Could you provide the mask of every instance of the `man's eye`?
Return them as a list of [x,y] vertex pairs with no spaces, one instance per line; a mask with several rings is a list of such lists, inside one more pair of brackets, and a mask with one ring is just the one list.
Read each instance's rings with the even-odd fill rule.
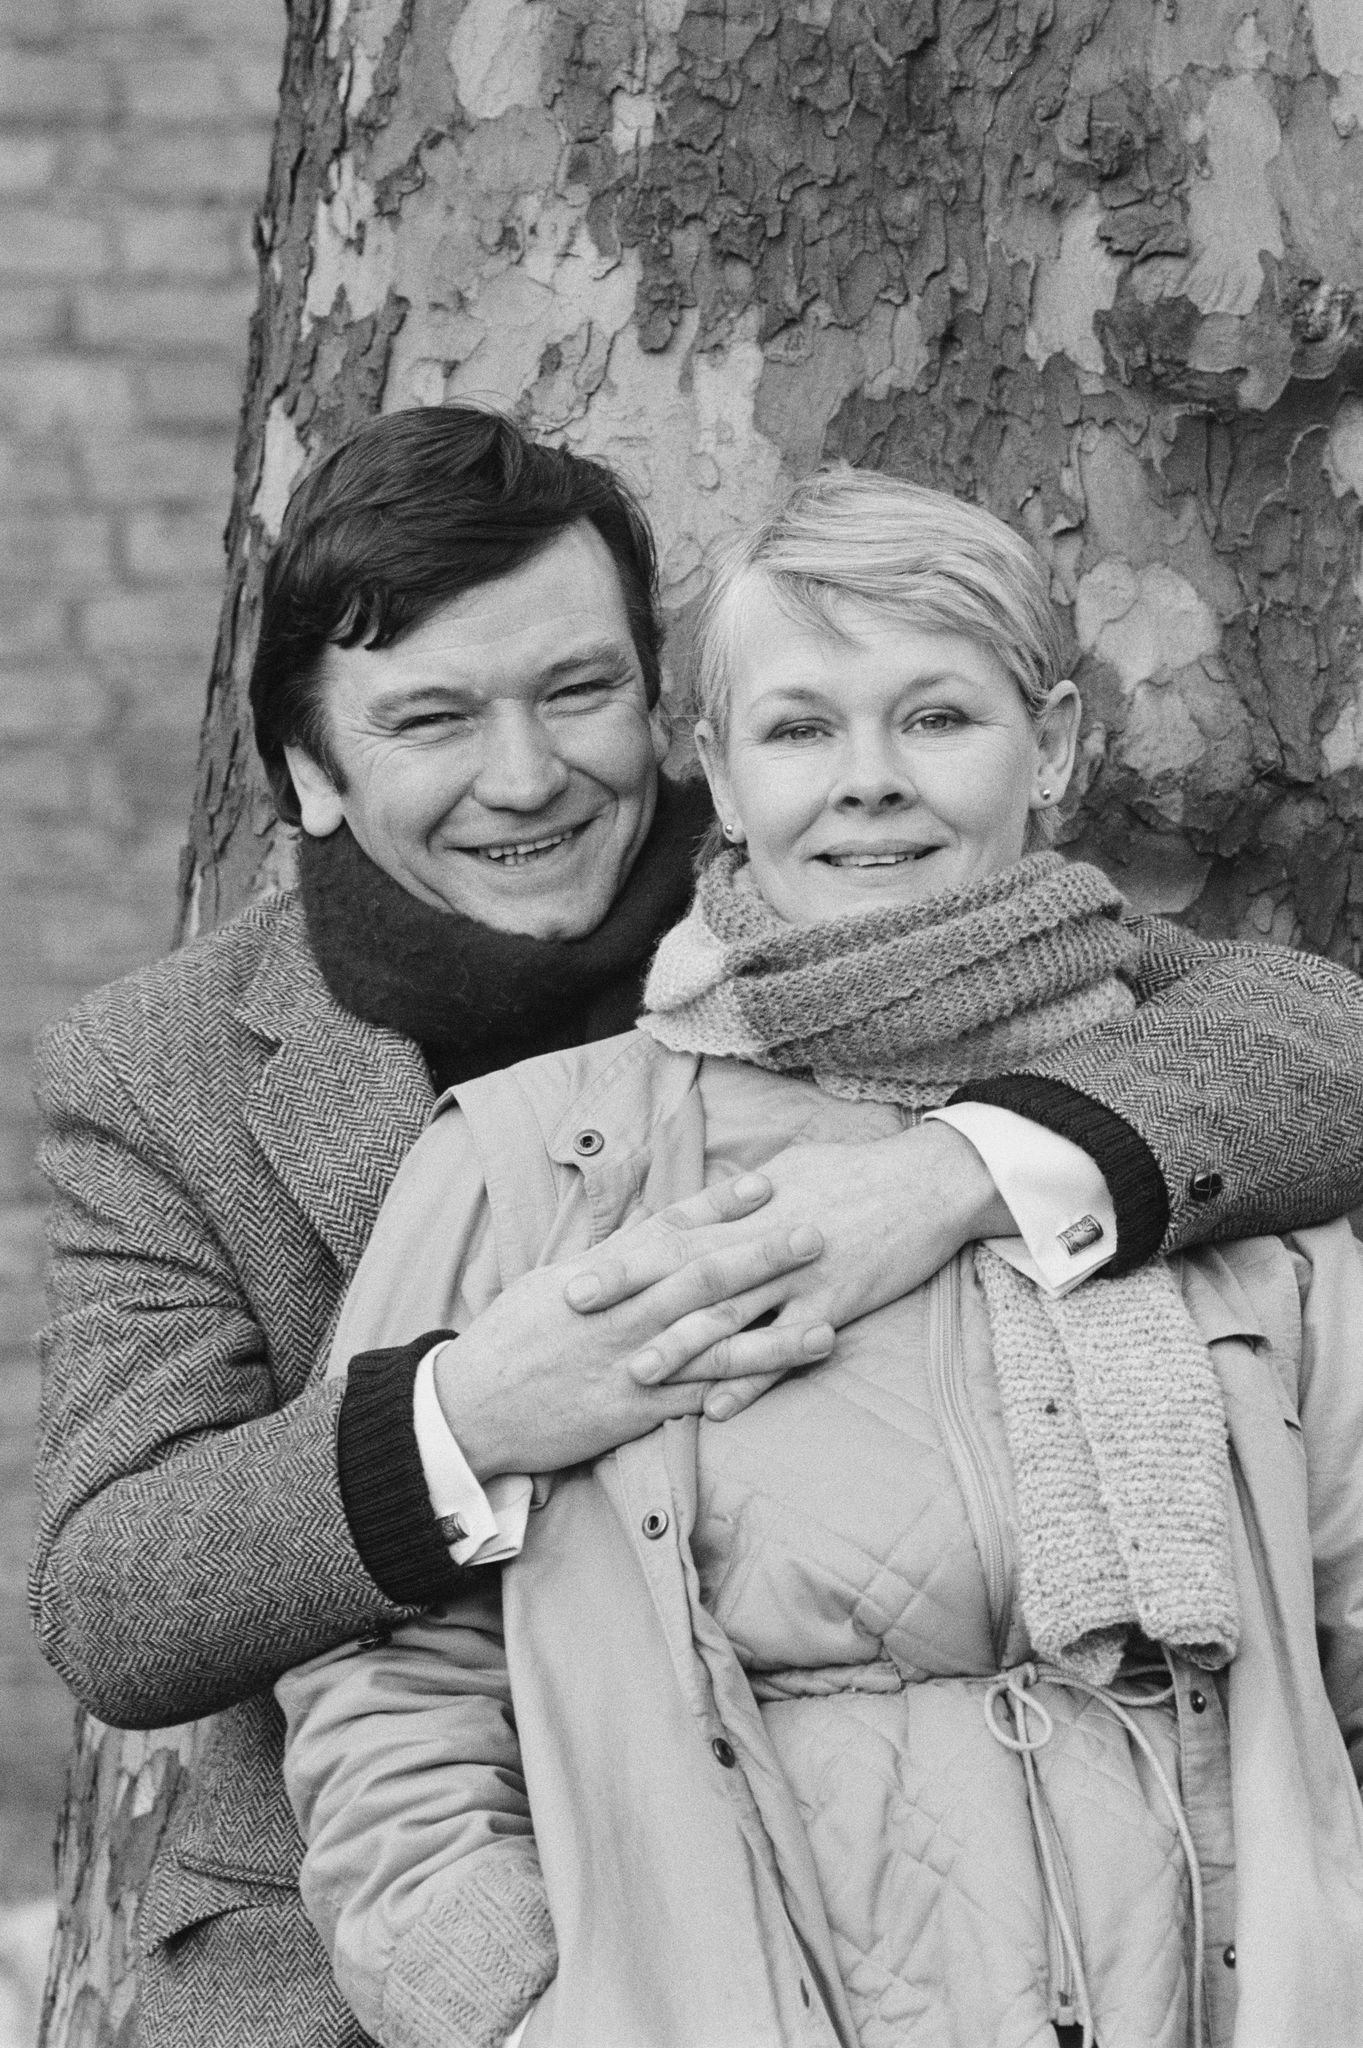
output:
[[409,716],[401,721],[397,729],[401,734],[429,732],[458,726],[466,722],[466,714],[453,710],[435,710]]
[[553,692],[551,703],[574,703],[598,698],[614,687],[610,678],[593,678],[579,681],[560,687]]

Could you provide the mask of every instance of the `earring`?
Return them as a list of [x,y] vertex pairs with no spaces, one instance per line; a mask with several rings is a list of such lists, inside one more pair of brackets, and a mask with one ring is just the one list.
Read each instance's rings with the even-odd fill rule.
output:
[[1052,801],[1052,790],[1048,787],[1042,786],[1039,792],[1040,798],[1044,804],[1050,804]]
[[736,845],[743,843],[744,835],[739,827],[731,824],[727,821],[721,821],[721,827],[725,840]]

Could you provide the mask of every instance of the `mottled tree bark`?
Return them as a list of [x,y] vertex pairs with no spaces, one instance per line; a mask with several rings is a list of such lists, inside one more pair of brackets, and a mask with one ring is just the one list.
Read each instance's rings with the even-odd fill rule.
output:
[[[229,583],[209,700],[185,891],[185,929],[210,924],[287,866],[249,745],[244,706],[262,563],[291,484],[309,460],[374,411],[468,396],[506,404],[535,431],[608,458],[635,484],[658,528],[678,678],[707,545],[823,458],[843,458],[951,488],[983,502],[1030,534],[1049,563],[1088,707],[1082,768],[1065,814],[1068,842],[1105,861],[1136,903],[1182,912],[1203,929],[1301,941],[1357,964],[1363,939],[1363,677],[1358,516],[1363,474],[1363,14],[1355,0],[1080,0],[332,0],[295,0],[269,197],[260,219],[261,287],[229,540]],[[65,1839],[66,1912],[48,2048],[118,2040],[128,1917],[142,1850],[164,1817],[187,1736],[161,1760],[141,1739],[116,1762],[87,1727]]]

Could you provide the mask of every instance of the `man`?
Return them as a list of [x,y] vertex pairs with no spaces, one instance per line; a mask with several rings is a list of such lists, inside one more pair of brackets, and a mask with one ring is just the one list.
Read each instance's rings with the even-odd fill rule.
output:
[[[279,1785],[280,1722],[268,1688],[282,1668],[442,1600],[475,1558],[498,1555],[501,1476],[570,1464],[698,1405],[750,1400],[766,1376],[827,1352],[834,1325],[917,1284],[969,1238],[1027,1224],[1027,1256],[1057,1285],[1107,1259],[1115,1270],[1194,1237],[1290,1226],[1363,1200],[1358,1071],[1363,992],[1344,972],[1299,956],[1205,947],[1164,925],[1149,927],[1138,1017],[1063,1061],[975,1089],[951,1117],[873,1146],[793,1149],[768,1171],[647,1224],[572,1276],[559,1309],[502,1296],[491,1363],[461,1374],[458,1342],[356,1360],[344,1389],[315,1377],[340,1300],[390,1179],[440,1089],[516,1058],[628,1027],[651,946],[684,906],[703,804],[660,778],[659,641],[651,541],[618,482],[598,466],[530,444],[500,418],[452,407],[375,421],[299,487],[267,578],[252,691],[257,737],[284,818],[302,824],[299,893],[269,898],[182,954],[90,999],[45,1041],[39,1071],[56,1211],[33,1599],[47,1654],[94,1713],[133,1726],[215,1716],[190,1793],[160,1848],[145,1897],[139,2040],[145,2045],[358,2044],[294,1890],[299,1843]],[[1070,1198],[1026,1185],[1045,1145]]]

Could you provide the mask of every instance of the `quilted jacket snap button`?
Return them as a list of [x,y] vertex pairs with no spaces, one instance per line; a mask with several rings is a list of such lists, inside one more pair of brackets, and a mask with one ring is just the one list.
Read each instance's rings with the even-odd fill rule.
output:
[[712,1742],[711,1746],[713,1754],[722,1767],[728,1769],[734,1766],[736,1759],[734,1749],[725,1737],[717,1737]]
[[1224,1950],[1223,1961],[1226,1967],[1232,1969],[1236,1968],[1236,1948],[1233,1943]]
[[1194,1713],[1200,1714],[1205,1711],[1207,1703],[1205,1694],[1201,1690],[1195,1689],[1190,1693],[1190,1703]]
[[659,1539],[666,1531],[669,1525],[669,1518],[666,1512],[661,1510],[653,1510],[645,1514],[641,1524],[644,1535],[651,1540]]
[[1198,1173],[1191,1178],[1188,1189],[1189,1197],[1195,1204],[1203,1205],[1212,1201],[1222,1192],[1223,1184],[1221,1176],[1214,1172],[1207,1171]]
[[590,1157],[599,1153],[604,1147],[605,1142],[603,1134],[599,1130],[588,1128],[579,1132],[573,1139],[573,1150],[581,1156]]

